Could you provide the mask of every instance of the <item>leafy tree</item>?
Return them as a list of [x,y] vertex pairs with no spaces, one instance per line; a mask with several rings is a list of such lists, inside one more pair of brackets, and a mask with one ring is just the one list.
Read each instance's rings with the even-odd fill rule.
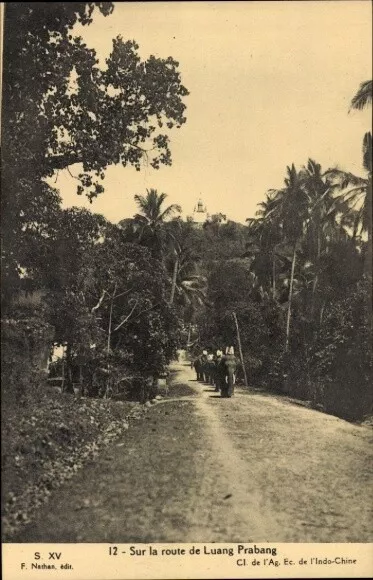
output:
[[[160,163],[170,163],[170,153],[167,134],[160,133],[156,128],[180,126],[185,122],[183,98],[188,92],[181,84],[178,64],[170,57],[164,61],[153,56],[143,63],[137,53],[138,45],[132,41],[125,42],[119,37],[113,40],[113,50],[107,61],[107,69],[99,70],[95,52],[87,47],[80,38],[72,36],[71,30],[76,22],[90,24],[95,4],[106,16],[113,11],[112,3],[73,3],[69,4],[25,3],[8,3],[6,9],[4,38],[4,103],[5,117],[4,138],[9,159],[28,161],[32,175],[45,176],[76,163],[83,163],[79,192],[93,184],[87,173],[94,171],[99,178],[107,166],[113,163],[132,164],[139,168],[146,144],[150,138],[155,155],[151,165],[158,167]],[[89,195],[94,196],[102,190],[93,188]],[[22,149],[19,147],[21,134],[25,139]],[[73,72],[75,76],[75,86],[71,85]]]
[[[30,203],[26,211],[18,207],[17,226],[11,222],[3,222],[2,235],[3,241],[2,256],[3,260],[2,269],[2,305],[5,312],[17,292],[23,289],[29,291],[42,286],[45,281],[43,277],[45,273],[50,271],[51,261],[51,242],[55,239],[58,228],[58,222],[61,214],[60,205],[60,196],[58,191],[41,182],[37,188],[30,182],[22,182],[20,187],[24,187],[30,197]],[[40,197],[44,197],[44,203],[40,202]]]
[[248,226],[248,236],[246,244],[246,250],[244,255],[252,258],[251,270],[255,273],[262,287],[265,291],[269,291],[270,285],[272,290],[272,296],[276,298],[276,280],[278,275],[277,271],[281,258],[277,250],[278,245],[282,240],[280,225],[273,214],[273,204],[277,194],[276,190],[270,190],[266,195],[266,200],[258,204],[259,208],[256,213],[256,218],[247,218],[246,222]]
[[161,263],[154,261],[148,249],[137,245],[124,242],[120,230],[109,239],[94,248],[90,262],[95,266],[92,280],[90,305],[100,327],[106,338],[106,348],[108,355],[112,352],[127,352],[135,370],[149,376],[155,376],[163,370],[174,354],[178,342],[179,320],[168,301],[168,279]]
[[200,306],[202,307],[206,298],[206,286],[207,280],[205,275],[200,271],[201,257],[197,250],[196,242],[198,243],[196,232],[190,223],[179,220],[175,220],[169,223],[169,230],[171,242],[166,260],[166,267],[172,276],[171,283],[170,303],[176,302],[183,312],[184,318],[187,317],[190,323]]
[[337,300],[333,301],[325,315],[316,339],[311,347],[310,354],[311,362],[310,366],[312,383],[317,387],[317,397],[327,411],[350,420],[356,420],[372,414],[373,410],[371,342],[371,329],[365,306],[370,284],[368,280],[360,280],[356,285],[350,286],[347,292]]
[[253,275],[250,269],[250,264],[247,260],[236,258],[228,261],[217,266],[211,273],[208,280],[208,299],[214,306],[218,313],[222,313],[229,304],[236,304],[246,297],[252,296],[253,290]]
[[287,312],[286,351],[289,347],[291,314],[295,295],[302,291],[304,302],[311,304],[310,317],[312,318],[316,305],[319,301],[317,292],[324,263],[324,257],[328,250],[329,243],[340,229],[336,219],[341,210],[341,206],[336,206],[332,193],[333,189],[323,173],[319,164],[309,158],[307,165],[297,172],[294,166],[289,167],[284,189],[278,191],[272,190],[268,191],[266,201],[259,204],[258,217],[247,221],[249,228],[249,236],[245,255],[252,257],[251,269],[255,274],[261,287],[267,295],[272,285],[272,297],[281,299],[286,288]]
[[139,171],[144,157],[156,168],[171,161],[168,131],[185,123],[183,98],[189,93],[181,83],[177,62],[171,57],[162,59],[151,56],[143,62],[138,55],[138,45],[133,41],[125,41],[120,37],[113,40],[113,48],[104,69],[99,68],[95,52],[84,44],[82,39],[73,35],[73,29],[76,22],[87,26],[92,20],[94,10],[98,9],[107,17],[113,10],[113,4],[109,3],[8,3],[5,8],[3,86],[3,181],[2,214],[6,226],[3,236],[3,253],[7,269],[15,269],[16,265],[28,266],[14,249],[26,221],[41,220],[46,206],[50,204],[50,199],[41,181],[60,170],[78,164],[77,194],[85,192],[91,199],[103,191],[102,181],[107,167],[112,164],[134,165]]
[[60,212],[55,236],[53,240],[49,240],[48,255],[44,261],[44,268],[41,272],[41,278],[44,288],[48,290],[46,300],[49,306],[48,320],[53,326],[55,330],[55,343],[66,345],[67,380],[66,385],[66,390],[72,392],[74,358],[78,357],[82,360],[86,360],[90,349],[90,345],[100,340],[100,332],[90,311],[90,296],[92,280],[92,255],[96,246],[101,244],[110,229],[110,224],[100,215],[93,214],[86,209],[72,208]]
[[238,318],[245,365],[251,381],[256,380],[265,375],[265,371],[269,361],[282,346],[283,334],[283,319],[281,308],[271,299],[263,300],[255,285],[255,278],[250,269],[250,263],[244,259],[236,259],[221,264],[210,274],[208,282],[208,297],[206,313],[200,313],[199,322],[201,343],[214,349],[223,347],[227,345],[237,345],[237,333],[233,315],[234,312]]
[[126,379],[128,388],[139,395],[136,389],[145,384],[139,376],[154,377],[163,370],[174,354],[179,338],[180,321],[176,313],[168,303],[169,280],[162,263],[153,259],[149,250],[137,244],[128,244],[120,228],[109,223],[101,216],[74,208],[63,212],[55,241],[55,263],[48,279],[53,289],[47,296],[49,311],[48,319],[55,329],[55,342],[66,345],[66,391],[72,391],[73,377],[79,372],[91,394],[108,396],[117,377],[118,381]]
[[196,250],[203,260],[206,267],[207,271],[214,269],[219,262],[223,260],[228,260],[242,255],[245,249],[246,235],[246,226],[229,220],[227,223],[221,223],[215,222],[211,223],[207,222],[202,229],[195,232],[196,243]]

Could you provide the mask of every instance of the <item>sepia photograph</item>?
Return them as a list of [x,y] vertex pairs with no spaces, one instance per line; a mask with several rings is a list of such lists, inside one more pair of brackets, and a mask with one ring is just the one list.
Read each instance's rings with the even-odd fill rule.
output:
[[1,315],[2,389],[2,540],[6,580],[53,577],[74,580],[293,577],[371,577],[373,571],[372,227],[372,4],[369,0],[253,1],[93,2],[6,2],[1,4],[1,182],[2,252]]

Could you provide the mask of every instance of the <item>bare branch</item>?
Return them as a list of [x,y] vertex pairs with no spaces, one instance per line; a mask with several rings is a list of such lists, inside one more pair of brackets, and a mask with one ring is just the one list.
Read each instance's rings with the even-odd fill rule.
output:
[[69,173],[72,178],[79,180],[79,178],[73,175],[72,174],[69,168],[69,166],[67,166],[68,173]]
[[133,288],[130,288],[130,289],[124,292],[118,294],[114,296],[113,295],[113,300],[114,300],[119,297],[123,296],[130,293],[131,291],[132,293]]
[[107,294],[108,294],[106,290],[103,290],[103,292],[97,304],[91,309],[91,313],[92,313],[100,307],[104,299],[106,293]]
[[127,317],[123,320],[121,322],[116,328],[114,328],[113,332],[114,332],[120,329],[129,319],[137,306],[138,302],[137,300],[136,300],[134,305]]
[[136,320],[141,316],[146,313],[154,309],[158,306],[160,305],[160,303],[156,303],[149,308],[142,311],[138,313],[134,319],[135,320]]
[[[48,168],[52,170],[63,169],[67,168],[72,165],[84,162],[84,156],[83,152],[75,152],[71,151],[62,154],[54,155],[46,157],[45,162]],[[137,150],[141,151],[143,154],[147,155],[149,151],[151,151],[155,148],[145,149],[138,145],[131,143],[123,142],[123,147],[130,147]]]

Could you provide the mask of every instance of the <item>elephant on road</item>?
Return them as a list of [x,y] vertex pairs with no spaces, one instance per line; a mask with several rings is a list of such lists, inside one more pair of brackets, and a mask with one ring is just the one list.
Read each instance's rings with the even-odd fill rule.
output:
[[224,382],[221,391],[221,396],[225,398],[229,398],[233,395],[234,391],[235,380],[235,376],[237,368],[237,360],[234,354],[233,346],[227,349],[227,353],[222,359],[222,363],[224,370]]

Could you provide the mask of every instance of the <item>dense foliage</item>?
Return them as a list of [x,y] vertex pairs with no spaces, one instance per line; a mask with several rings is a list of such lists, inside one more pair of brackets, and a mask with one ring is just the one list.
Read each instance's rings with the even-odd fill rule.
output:
[[78,175],[77,194],[85,193],[91,199],[104,191],[103,183],[106,168],[111,164],[132,165],[139,171],[145,158],[153,168],[171,164],[169,133],[172,128],[181,126],[186,122],[184,98],[188,93],[181,80],[177,62],[171,57],[164,59],[151,56],[145,62],[140,59],[137,43],[119,38],[113,39],[113,48],[104,68],[100,68],[95,51],[87,47],[81,38],[74,35],[74,24],[89,25],[96,9],[108,16],[114,11],[113,3],[10,3],[5,8],[3,76],[2,178],[3,254],[3,306],[7,307],[10,296],[18,286],[20,268],[29,270],[34,267],[34,255],[39,253],[39,247],[54,228],[60,195],[44,184],[43,179],[74,165],[74,172]]
[[[358,177],[334,168],[323,171],[319,163],[311,159],[299,170],[293,165],[287,167],[283,189],[268,191],[264,201],[260,203],[255,218],[248,219],[244,235],[247,247],[239,252],[241,231],[232,228],[227,232],[230,243],[225,244],[226,254],[221,254],[218,245],[224,229],[217,223],[206,224],[205,228],[215,255],[205,253],[202,267],[208,275],[205,309],[199,311],[198,323],[194,330],[193,351],[206,347],[212,350],[230,344],[239,345],[234,319],[236,314],[243,351],[243,360],[250,383],[310,401],[316,407],[348,419],[356,420],[373,413],[371,339],[372,321],[372,138],[369,132],[363,137],[363,152],[362,165],[367,177]],[[350,105],[359,110],[372,101],[372,85],[370,81],[362,84]]]
[[[186,122],[184,98],[189,93],[182,84],[177,62],[172,57],[141,60],[136,42],[115,38],[104,67],[100,67],[95,51],[87,46],[75,33],[75,24],[89,26],[97,10],[109,18],[114,9],[113,3],[26,3],[7,3],[5,10],[3,83],[2,229],[2,305],[5,318],[4,327],[5,355],[4,376],[9,393],[16,394],[29,375],[29,367],[20,363],[29,340],[8,331],[11,325],[33,327],[37,337],[45,326],[51,329],[53,339],[45,337],[43,349],[49,351],[53,343],[65,348],[64,388],[72,394],[74,382],[80,382],[90,395],[110,396],[118,391],[119,377],[125,378],[123,391],[132,391],[132,396],[146,398],[150,395],[152,381],[161,373],[175,352],[180,323],[169,302],[168,276],[160,258],[148,243],[148,249],[131,246],[120,231],[102,217],[77,208],[62,210],[60,192],[46,184],[46,179],[73,165],[78,178],[77,195],[85,192],[90,200],[104,191],[103,183],[106,168],[111,164],[131,165],[140,170],[144,159],[154,168],[171,164],[169,133],[175,127],[179,128]],[[33,297],[38,294],[45,307],[35,314],[25,311],[33,307]]]
[[[338,170],[322,171],[321,166],[311,159],[300,171],[293,166],[287,168],[284,188],[278,191],[271,190],[259,207],[256,218],[247,220],[247,245],[243,255],[220,261],[210,272],[208,279],[208,306],[199,319],[200,345],[215,348],[230,344],[238,345],[233,313],[239,322],[244,361],[251,384],[256,384],[311,401],[317,407],[349,419],[358,419],[373,412],[373,398],[369,387],[372,377],[371,344],[371,264],[369,260],[371,240],[370,223],[366,216],[366,206],[371,204],[371,167],[364,156],[364,166],[368,173],[367,179],[355,178]],[[369,141],[364,137],[364,151]]]
[[46,321],[44,312],[39,308],[14,308],[12,317],[4,317],[1,322],[1,334],[2,338],[1,361],[3,379],[2,384],[2,401],[5,408],[21,407],[34,402],[35,395],[45,387],[46,374],[45,369],[49,357],[50,345],[54,338],[54,328]]

